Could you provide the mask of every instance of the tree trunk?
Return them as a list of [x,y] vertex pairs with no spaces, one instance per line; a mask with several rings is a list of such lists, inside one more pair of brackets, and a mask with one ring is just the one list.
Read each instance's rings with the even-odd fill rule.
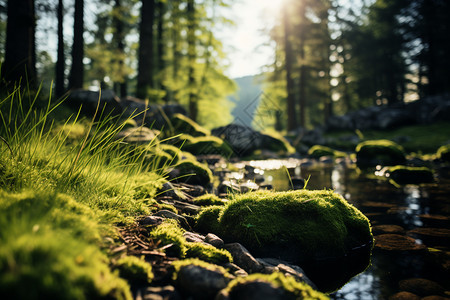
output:
[[69,89],[76,89],[83,88],[84,74],[84,67],[83,63],[84,53],[84,36],[83,38],[84,30],[84,0],[75,0],[74,27],[74,38],[72,48],[72,66],[69,79]]
[[305,119],[306,115],[305,109],[306,111],[306,76],[305,53],[305,31],[304,27],[306,23],[306,5],[305,1],[302,1],[300,7],[300,16],[301,20],[300,29],[299,41],[300,43],[299,47],[300,47],[299,51],[300,59],[300,71],[299,94],[299,98],[300,120],[300,126],[305,129],[306,123]]
[[61,97],[65,91],[65,82],[64,84],[65,77],[64,73],[65,69],[65,60],[64,47],[63,24],[63,17],[64,19],[63,10],[63,0],[59,0],[58,3],[57,15],[58,23],[58,28],[57,33],[58,37],[58,41],[57,58],[55,74],[55,93],[57,97]]
[[[116,11],[113,17],[113,22],[115,30],[114,35],[115,46],[116,46],[120,56],[118,63],[119,65],[119,72],[121,72],[124,67],[124,62],[123,58],[125,53],[124,32],[124,23],[122,17],[122,10],[123,8],[121,0],[115,0],[115,4],[114,8]],[[114,83],[115,90],[121,97],[125,97],[127,94],[127,76],[124,74],[122,80]]]
[[296,114],[295,95],[294,88],[294,81],[292,76],[292,72],[294,59],[294,55],[292,47],[291,39],[292,37],[290,20],[288,12],[289,5],[285,4],[283,9],[284,31],[284,45],[285,59],[286,77],[287,99],[287,114],[288,118],[287,123],[287,130],[290,131],[296,129],[297,125]]
[[165,78],[165,72],[164,49],[165,44],[164,41],[164,20],[165,10],[166,10],[164,1],[159,0],[157,6],[158,13],[157,28],[157,61],[158,83],[158,87],[165,92],[164,99],[166,103],[170,100],[167,94],[167,91],[164,84]]
[[137,85],[136,96],[139,98],[144,99],[148,98],[148,90],[153,87],[153,81],[154,77],[153,70],[154,55],[153,46],[154,46],[153,39],[153,30],[155,10],[155,0],[142,0],[140,29],[139,48],[138,73],[137,78]]
[[22,80],[23,84],[26,79],[32,86],[36,81],[36,63],[35,30],[36,23],[35,12],[35,7],[34,0],[25,0],[21,1],[15,0],[9,0],[7,10],[8,19],[7,24],[5,50],[5,59],[3,65],[1,74],[7,85],[17,83]]
[[189,115],[192,120],[196,121],[198,114],[198,95],[194,92],[196,84],[194,66],[196,58],[195,31],[195,7],[194,0],[188,0],[187,7],[187,11],[188,31],[187,35],[188,43],[188,74],[189,106]]

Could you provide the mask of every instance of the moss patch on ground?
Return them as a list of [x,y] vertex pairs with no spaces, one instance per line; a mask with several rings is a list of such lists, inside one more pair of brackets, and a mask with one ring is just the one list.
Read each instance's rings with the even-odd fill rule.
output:
[[219,205],[223,205],[227,202],[225,201],[214,194],[205,194],[203,195],[192,199],[193,203],[200,206],[206,206]]
[[195,160],[190,159],[186,159],[181,161],[173,167],[179,172],[179,173],[176,179],[178,181],[187,183],[192,184],[196,184],[206,186],[213,182],[213,176],[212,172],[207,165],[201,163]]
[[443,161],[450,162],[450,145],[444,145],[440,147],[439,147],[437,151],[437,157]]
[[252,251],[259,253],[268,249],[288,249],[294,253],[297,261],[330,257],[340,257],[345,255],[354,248],[372,242],[371,228],[368,219],[358,210],[339,195],[331,191],[319,191],[300,190],[296,191],[280,192],[261,191],[238,195],[234,199],[224,206],[202,211],[198,218],[197,223],[202,228],[206,222],[203,218],[213,219],[220,208],[218,225],[213,225],[212,229],[219,230],[218,235],[230,241],[240,242]]

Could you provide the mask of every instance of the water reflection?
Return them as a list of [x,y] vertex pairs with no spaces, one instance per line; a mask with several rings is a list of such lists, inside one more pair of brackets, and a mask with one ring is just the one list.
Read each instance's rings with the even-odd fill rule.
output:
[[[370,219],[372,226],[377,226],[383,232],[375,232],[375,240],[381,233],[391,241],[398,241],[394,248],[387,245],[376,244],[372,257],[372,265],[363,273],[355,277],[337,292],[331,295],[331,299],[387,299],[397,293],[402,291],[399,287],[399,281],[416,277],[430,280],[442,286],[446,291],[450,290],[450,232],[450,179],[443,176],[447,173],[440,174],[438,183],[423,185],[409,185],[401,187],[397,187],[371,173],[360,172],[354,165],[338,164],[329,164],[301,161],[290,161],[286,164],[279,160],[270,164],[271,168],[266,168],[264,160],[253,164],[265,172],[266,182],[269,178],[275,190],[288,190],[292,188],[288,178],[299,176],[309,180],[307,184],[307,189],[333,189],[365,214]],[[402,236],[405,241],[411,241],[419,246],[402,249]],[[389,232],[393,227],[395,232]]]

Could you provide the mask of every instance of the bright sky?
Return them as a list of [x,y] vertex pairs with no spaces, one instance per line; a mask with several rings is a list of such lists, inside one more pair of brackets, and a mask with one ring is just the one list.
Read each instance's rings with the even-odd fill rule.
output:
[[277,15],[280,7],[283,1],[279,0],[241,0],[234,3],[231,13],[231,17],[236,23],[235,27],[227,29],[222,32],[218,33],[218,37],[223,41],[227,55],[228,53],[230,67],[226,73],[232,78],[243,77],[241,76],[252,75],[260,73],[263,66],[272,62],[273,49],[271,47],[262,45],[270,40],[260,30],[270,28],[276,15]]

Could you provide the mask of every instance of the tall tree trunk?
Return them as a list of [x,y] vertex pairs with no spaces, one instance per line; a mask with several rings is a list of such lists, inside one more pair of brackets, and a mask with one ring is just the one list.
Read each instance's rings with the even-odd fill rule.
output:
[[169,91],[169,99],[179,103],[178,94],[178,87],[177,89],[179,78],[179,74],[182,55],[181,51],[180,20],[180,16],[181,12],[179,6],[180,5],[179,0],[174,0],[176,1],[172,1],[173,5],[172,10],[172,23],[173,21],[172,30],[172,49],[173,55],[172,64],[173,68],[172,79],[175,84],[174,89]]
[[[116,46],[120,56],[118,63],[119,65],[119,72],[122,72],[124,67],[125,44],[124,40],[125,36],[124,31],[124,22],[122,18],[122,11],[123,7],[122,4],[122,0],[115,0],[115,4],[114,9],[115,9],[115,13],[113,17],[113,22],[115,30],[114,35],[115,46]],[[125,97],[127,94],[127,76],[124,74],[122,79],[119,81],[114,83],[115,90],[121,97]]]
[[65,59],[64,48],[63,25],[63,17],[64,19],[63,10],[64,10],[63,5],[63,0],[59,0],[58,3],[57,15],[58,23],[57,36],[58,34],[58,40],[57,59],[55,73],[55,93],[58,98],[63,95],[65,91],[65,82],[64,84],[65,77],[64,73],[65,69]]
[[164,99],[166,103],[170,100],[167,94],[167,91],[164,84],[165,78],[165,72],[164,49],[164,17],[166,8],[164,1],[158,0],[157,8],[158,12],[157,29],[157,61],[158,83],[158,87],[165,92]]
[[21,1],[15,0],[9,0],[7,6],[7,14],[8,18],[7,23],[5,53],[5,59],[2,68],[1,74],[7,85],[16,82],[28,80],[33,85],[36,79],[36,58],[35,35],[36,18],[35,17],[35,5],[34,0],[25,0]]
[[198,114],[198,95],[194,92],[196,84],[195,76],[194,72],[195,72],[194,66],[196,58],[195,31],[195,7],[194,0],[188,0],[187,5],[187,12],[188,30],[187,34],[188,46],[188,84],[189,96],[188,94],[189,102],[189,115],[192,120],[196,121]]
[[84,53],[84,36],[83,38],[84,30],[84,0],[75,0],[74,25],[74,38],[72,48],[72,66],[69,79],[69,89],[74,89],[83,88],[84,74],[84,67],[83,63]]
[[155,11],[155,0],[142,0],[140,29],[138,69],[136,97],[146,99],[148,96],[148,90],[153,87],[153,81],[154,77],[153,70],[154,55],[153,46],[153,30]]
[[294,60],[294,55],[292,47],[292,36],[290,20],[288,12],[289,5],[286,3],[283,9],[284,31],[284,45],[285,59],[286,77],[287,99],[287,114],[288,118],[287,123],[287,127],[288,131],[294,130],[297,126],[296,113],[296,108],[294,86],[294,81],[292,76],[292,72]]
[[299,94],[299,98],[300,120],[300,126],[305,129],[306,123],[306,119],[305,121],[306,113],[306,75],[305,52],[305,44],[306,40],[305,33],[305,29],[304,27],[306,23],[306,4],[304,0],[302,0],[300,6],[300,16],[301,20],[300,29],[299,41],[300,43],[299,47],[300,47],[299,51],[300,59],[300,71]]

